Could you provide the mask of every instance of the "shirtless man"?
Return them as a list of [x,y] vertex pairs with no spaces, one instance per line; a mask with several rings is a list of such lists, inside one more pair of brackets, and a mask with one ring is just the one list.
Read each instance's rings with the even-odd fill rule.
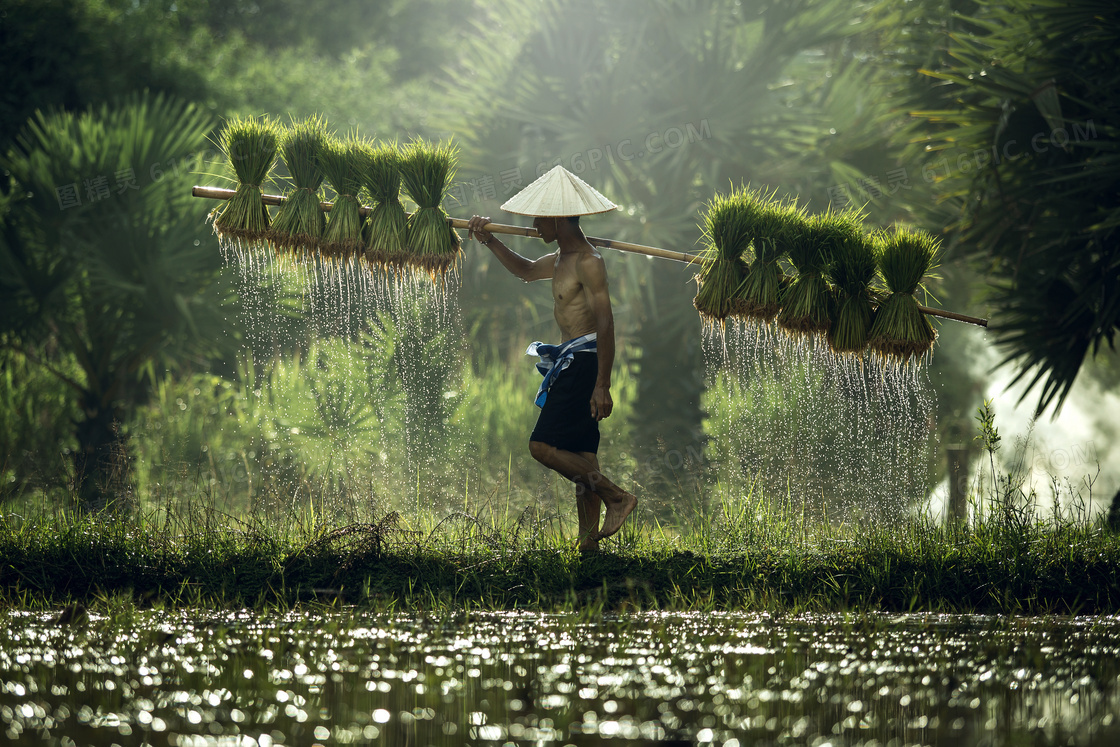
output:
[[[555,317],[563,340],[573,342],[590,335],[592,352],[576,352],[564,369],[559,371],[543,403],[541,414],[528,446],[533,458],[575,483],[579,524],[579,549],[583,554],[597,552],[599,539],[615,535],[637,504],[637,497],[615,485],[601,473],[597,459],[598,421],[610,416],[613,406],[610,389],[614,352],[614,326],[604,261],[579,228],[579,217],[537,217],[533,224],[544,243],[559,242],[557,251],[532,261],[510,250],[492,234],[482,229],[491,219],[475,215],[469,222],[469,234],[488,247],[508,271],[527,282],[552,278]],[[602,503],[607,507],[601,530],[599,524]]]

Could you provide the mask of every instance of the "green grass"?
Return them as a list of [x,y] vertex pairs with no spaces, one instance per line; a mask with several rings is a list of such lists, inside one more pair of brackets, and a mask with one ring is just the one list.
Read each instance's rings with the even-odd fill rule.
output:
[[1022,613],[1114,613],[1120,610],[1120,539],[1099,524],[1060,514],[1043,519],[1020,506],[994,501],[972,525],[940,524],[916,516],[891,526],[826,526],[809,519],[790,502],[724,500],[681,531],[668,531],[655,523],[631,524],[597,556],[580,558],[556,518],[529,513],[507,518],[483,508],[435,516],[389,514],[376,521],[328,528],[313,511],[299,512],[285,529],[241,521],[204,507],[177,517],[157,512],[138,522],[52,517],[27,523],[9,519],[0,526],[0,597],[8,605],[26,608],[92,601],[122,595],[144,603],[230,607],[288,606],[305,603],[350,604],[379,609],[525,609],[571,612],[595,604],[607,609],[738,610],[855,610]]

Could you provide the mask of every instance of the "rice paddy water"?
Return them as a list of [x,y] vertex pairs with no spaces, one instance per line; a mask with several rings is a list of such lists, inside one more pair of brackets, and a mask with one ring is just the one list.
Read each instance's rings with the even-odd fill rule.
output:
[[0,617],[0,728],[7,744],[295,745],[300,744],[448,745],[483,744],[588,745],[617,740],[622,744],[705,745],[914,745],[1115,744],[1120,733],[1120,618],[1006,618],[975,616],[880,616],[660,613],[596,617],[505,612],[436,617],[331,611],[321,613],[169,612],[128,610],[60,625],[51,613],[9,612]]

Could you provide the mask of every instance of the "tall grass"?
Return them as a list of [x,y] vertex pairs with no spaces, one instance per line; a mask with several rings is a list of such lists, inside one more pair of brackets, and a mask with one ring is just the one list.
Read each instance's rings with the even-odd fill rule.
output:
[[823,522],[807,514],[799,500],[753,492],[711,495],[706,508],[680,528],[643,520],[630,523],[599,557],[583,558],[575,551],[574,530],[558,513],[541,506],[511,513],[497,494],[464,495],[462,508],[437,514],[422,506],[408,513],[392,511],[360,521],[334,523],[313,500],[295,506],[284,522],[272,524],[253,516],[231,516],[203,499],[175,511],[152,510],[130,522],[56,516],[27,521],[8,516],[0,525],[0,594],[8,605],[58,604],[120,593],[176,604],[251,606],[333,600],[369,606],[576,610],[593,600],[607,608],[928,611],[1026,613],[1115,613],[1120,607],[1120,539],[1089,517],[1077,499],[1044,515],[1037,513],[1013,475],[1004,475],[996,495],[974,494],[972,521],[942,523],[923,511],[894,526]]

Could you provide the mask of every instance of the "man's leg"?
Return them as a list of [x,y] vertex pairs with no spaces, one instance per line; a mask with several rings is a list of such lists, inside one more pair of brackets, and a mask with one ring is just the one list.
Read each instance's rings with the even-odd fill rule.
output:
[[[590,554],[598,551],[599,528],[602,500],[596,492],[587,490],[581,483],[575,483],[579,532],[578,547],[581,553]],[[579,455],[588,460],[598,470],[597,456],[590,452],[579,452]]]
[[593,462],[581,454],[560,449],[539,441],[530,441],[530,452],[535,459],[591,492],[597,494],[606,505],[607,509],[602,527],[598,534],[599,538],[609,537],[618,531],[625,520],[637,505],[636,497],[615,485],[599,471],[597,460]]

